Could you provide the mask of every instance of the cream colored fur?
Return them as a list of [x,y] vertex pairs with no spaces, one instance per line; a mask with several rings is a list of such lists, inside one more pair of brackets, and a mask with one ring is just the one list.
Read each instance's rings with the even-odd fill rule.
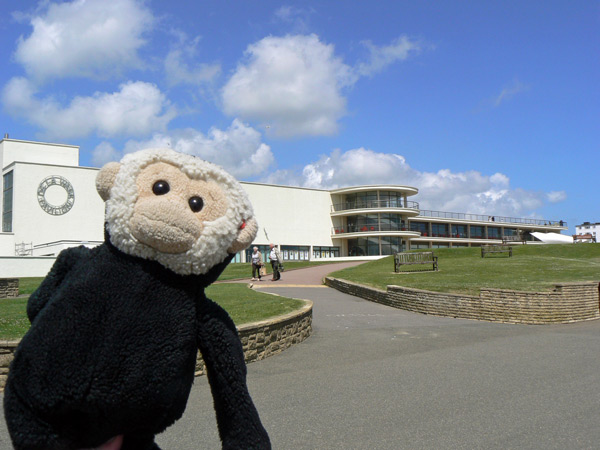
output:
[[[98,192],[106,202],[106,220],[111,242],[122,251],[128,254],[157,261],[174,272],[183,275],[206,273],[212,267],[225,259],[228,253],[234,253],[248,247],[254,239],[258,228],[249,199],[239,183],[220,167],[195,157],[165,148],[144,150],[124,156],[116,173],[115,163],[110,163],[101,170],[97,179]],[[195,227],[188,211],[181,230],[154,224],[151,232],[141,234],[134,230],[145,225],[137,222],[136,208],[140,199],[147,195],[148,180],[144,180],[140,188],[138,177],[151,179],[154,174],[141,173],[155,163],[166,163],[181,170],[195,190],[201,189],[216,202],[207,202],[207,208],[196,215],[199,225]],[[194,237],[195,241],[185,244],[170,246],[168,241],[178,242],[179,232]],[[173,205],[165,206],[159,215],[169,214],[173,207],[188,208],[187,204],[179,205],[175,200]],[[143,242],[135,237],[136,233],[142,237]],[[153,213],[145,211],[146,216]]]

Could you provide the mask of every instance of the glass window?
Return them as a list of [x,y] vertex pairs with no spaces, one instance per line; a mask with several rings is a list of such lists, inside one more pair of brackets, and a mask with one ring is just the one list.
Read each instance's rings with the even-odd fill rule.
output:
[[493,239],[500,239],[500,228],[496,227],[488,227],[488,238]]
[[448,237],[448,224],[443,224],[433,223],[432,226],[432,236],[437,237]]
[[[339,257],[340,255],[339,247],[335,246],[336,247],[322,246],[313,246],[313,257],[319,259],[317,258]],[[304,257],[307,261],[309,252],[307,250]]]
[[411,221],[410,224],[410,230],[413,231],[420,232],[422,236],[427,236],[428,234],[428,223],[424,222],[419,222]]
[[381,214],[380,217],[381,231],[396,231],[401,229],[402,223],[401,216],[398,214]]
[[298,246],[282,245],[281,247],[282,255],[283,259],[292,261],[297,260],[308,260],[309,248],[308,246]]
[[2,232],[12,232],[13,204],[13,171],[10,171],[3,176],[3,195],[2,228]]
[[369,237],[368,240],[368,250],[367,254],[370,256],[379,255],[379,239],[376,237]]
[[470,229],[470,237],[480,239],[484,238],[484,230],[482,226],[471,226]]
[[379,239],[381,239],[381,255],[389,255],[397,253],[402,251],[402,242],[400,238],[396,237],[387,236],[383,236]]
[[467,229],[466,225],[452,225],[452,236],[450,237],[461,238],[466,238],[467,236]]

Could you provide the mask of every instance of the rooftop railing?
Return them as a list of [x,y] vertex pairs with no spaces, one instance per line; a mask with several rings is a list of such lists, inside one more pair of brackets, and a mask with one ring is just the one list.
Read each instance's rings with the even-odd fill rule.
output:
[[371,200],[355,202],[348,202],[332,205],[332,212],[357,209],[371,209],[394,208],[400,208],[419,209],[419,205],[418,202],[410,201],[402,201],[399,199],[395,200]]
[[[567,223],[561,220],[559,221],[538,219],[518,218],[499,216],[483,215],[460,213],[426,210],[420,210],[419,216],[424,217],[434,217],[448,219],[454,219],[470,221],[481,221],[505,223],[516,224],[521,224],[541,226],[554,226],[567,227]],[[418,220],[418,217],[412,220]]]

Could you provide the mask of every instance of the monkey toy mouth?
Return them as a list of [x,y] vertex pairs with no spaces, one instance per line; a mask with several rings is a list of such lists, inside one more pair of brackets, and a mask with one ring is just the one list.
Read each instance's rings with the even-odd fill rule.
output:
[[157,250],[163,253],[172,254],[176,254],[183,253],[191,249],[197,238],[193,232],[183,229],[179,226],[167,223],[163,221],[149,218],[143,215],[139,215],[130,222],[132,235],[140,242]]

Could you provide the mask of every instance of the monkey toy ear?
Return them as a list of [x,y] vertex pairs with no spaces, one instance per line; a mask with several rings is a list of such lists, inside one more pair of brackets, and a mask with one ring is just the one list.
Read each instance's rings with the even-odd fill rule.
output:
[[258,225],[257,221],[253,218],[249,218],[243,222],[240,226],[237,237],[228,250],[228,253],[233,254],[243,250],[247,248],[252,242],[256,236],[258,229]]
[[121,164],[117,162],[110,162],[104,165],[98,174],[96,180],[96,187],[99,194],[103,201],[107,201],[110,196],[110,192],[114,184],[117,175],[120,169]]

